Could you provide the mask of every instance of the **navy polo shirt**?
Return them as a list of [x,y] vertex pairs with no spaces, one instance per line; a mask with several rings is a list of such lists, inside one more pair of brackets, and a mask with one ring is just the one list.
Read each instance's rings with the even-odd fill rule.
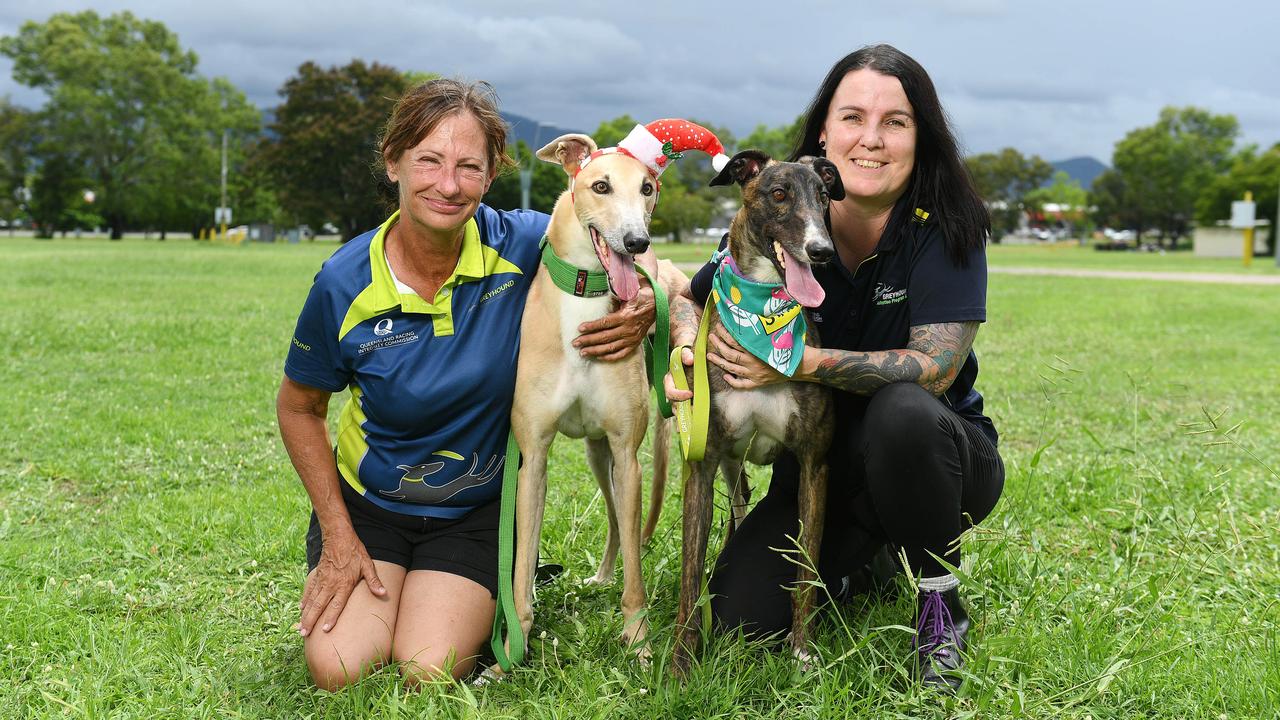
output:
[[433,299],[427,300],[396,285],[383,249],[387,230],[397,221],[398,212],[377,229],[350,240],[324,263],[303,306],[285,364],[285,374],[295,382],[333,392],[350,387],[351,395],[340,415],[335,452],[340,477],[368,500],[391,511],[417,516],[456,518],[499,496],[514,390],[520,326],[526,297],[539,263],[539,241],[549,223],[547,215],[525,211],[499,212],[482,205],[466,226],[458,264]]
[[[808,310],[823,347],[853,351],[868,352],[907,348],[911,326],[986,320],[986,294],[987,274],[985,248],[970,251],[966,268],[954,265],[947,252],[940,225],[923,210],[918,210],[907,220],[894,213],[875,251],[852,272],[839,259],[813,268],[814,276],[827,293],[821,306]],[[991,420],[983,414],[983,398],[973,387],[978,373],[978,358],[972,350],[942,399],[962,417],[976,424],[995,444],[999,437]],[[836,392],[836,419],[850,418],[860,413],[867,399],[847,392]],[[715,267],[709,262],[693,278],[690,289],[701,305],[705,304]]]

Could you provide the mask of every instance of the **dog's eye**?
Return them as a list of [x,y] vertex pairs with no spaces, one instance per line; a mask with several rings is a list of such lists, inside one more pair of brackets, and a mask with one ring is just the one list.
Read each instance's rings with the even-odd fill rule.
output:
[[642,194],[647,197],[653,195],[653,185],[647,182],[645,182],[642,186],[641,190]]
[[772,197],[776,202],[782,202],[786,200],[787,196],[786,192],[781,189],[776,189],[772,191]]
[[598,180],[591,185],[592,190],[598,194],[605,194],[609,192],[610,188],[609,184],[603,180]]

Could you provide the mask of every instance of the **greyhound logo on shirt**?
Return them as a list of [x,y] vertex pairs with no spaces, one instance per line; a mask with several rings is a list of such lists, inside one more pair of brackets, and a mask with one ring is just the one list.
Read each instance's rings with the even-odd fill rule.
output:
[[[427,479],[443,470],[447,463],[443,461],[435,461],[414,465],[400,465],[396,467],[404,472],[397,489],[391,490],[379,490],[379,494],[394,500],[418,504],[435,505],[444,504],[459,493],[470,488],[485,485],[499,474],[506,459],[500,455],[493,455],[481,470],[478,454],[473,453],[473,461],[469,470],[458,476],[438,484],[430,484]],[[436,453],[461,460],[461,456],[448,451]]]
[[887,283],[878,283],[873,292],[873,300],[874,304],[880,306],[898,303],[906,299],[906,288],[896,289],[891,285]]

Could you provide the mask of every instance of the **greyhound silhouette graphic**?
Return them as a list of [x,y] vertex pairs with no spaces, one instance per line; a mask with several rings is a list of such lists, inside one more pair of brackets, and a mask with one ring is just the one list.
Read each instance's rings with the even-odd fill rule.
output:
[[486,484],[501,472],[504,459],[501,455],[492,456],[479,473],[479,455],[473,452],[473,461],[471,467],[465,474],[438,485],[431,485],[426,482],[427,477],[435,474],[444,468],[445,463],[437,461],[415,465],[400,465],[396,467],[405,472],[396,490],[379,490],[380,494],[393,499],[420,504],[442,504],[464,490]]

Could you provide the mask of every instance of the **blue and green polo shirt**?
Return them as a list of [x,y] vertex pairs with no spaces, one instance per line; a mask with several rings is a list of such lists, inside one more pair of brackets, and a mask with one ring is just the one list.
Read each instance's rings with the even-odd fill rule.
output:
[[482,204],[467,225],[457,266],[431,301],[397,285],[383,251],[387,231],[397,220],[398,212],[376,229],[347,242],[322,265],[302,309],[285,364],[285,374],[296,382],[335,393],[349,387],[352,395],[340,413],[335,452],[339,474],[354,489],[375,504],[397,513],[453,519],[499,496],[515,381],[520,327],[526,297],[539,262],[539,242],[550,219],[544,214],[527,211],[498,212]]

